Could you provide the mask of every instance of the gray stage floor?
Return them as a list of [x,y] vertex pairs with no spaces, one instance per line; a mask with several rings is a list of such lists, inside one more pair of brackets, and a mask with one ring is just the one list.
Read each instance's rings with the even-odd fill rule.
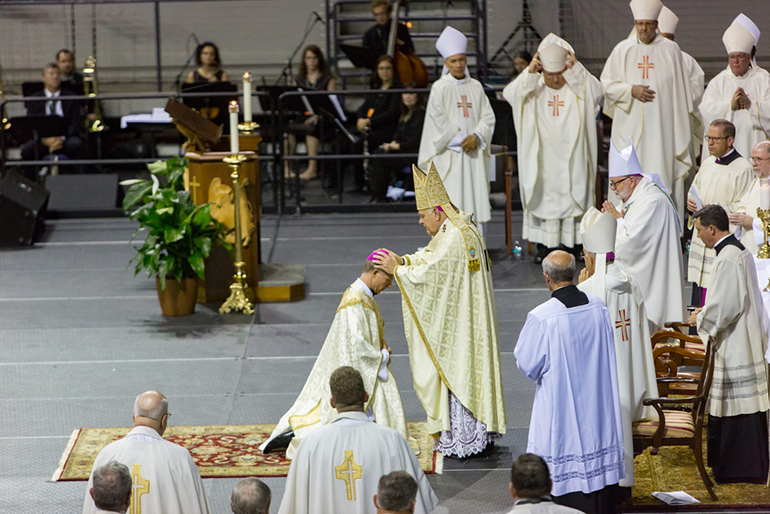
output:
[[[4,414],[0,420],[0,513],[73,513],[81,510],[86,483],[49,483],[71,431],[80,427],[131,426],[132,401],[139,392],[156,388],[169,398],[172,425],[275,423],[296,398],[322,344],[342,292],[358,275],[368,252],[382,246],[404,254],[429,241],[415,214],[370,214],[264,218],[262,248],[265,261],[302,263],[307,267],[307,299],[292,304],[260,304],[254,316],[218,315],[218,305],[199,305],[194,316],[176,319],[161,316],[153,281],[126,268],[133,251],[128,242],[134,227],[127,219],[49,221],[47,239],[33,248],[1,250],[0,257],[0,404]],[[505,255],[503,214],[496,212],[488,228],[488,245],[492,254],[509,430],[492,457],[465,460],[445,459],[445,473],[429,477],[440,500],[438,513],[503,513],[512,506],[507,487],[511,460],[525,450],[534,388],[516,368],[512,349],[529,310],[549,297],[538,265],[529,257],[512,258]],[[423,421],[426,416],[411,386],[411,375],[403,329],[400,294],[396,286],[376,297],[386,324],[386,338],[394,351],[392,370],[399,381],[407,420]],[[204,481],[213,513],[229,513],[228,500],[236,479],[209,479]],[[266,479],[273,492],[275,513],[283,495],[284,479]],[[521,234],[519,212],[513,234]]]

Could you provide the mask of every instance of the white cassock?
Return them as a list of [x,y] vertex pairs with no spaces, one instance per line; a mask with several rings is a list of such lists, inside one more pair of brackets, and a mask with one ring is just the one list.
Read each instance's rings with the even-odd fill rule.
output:
[[[685,199],[685,180],[692,165],[690,154],[692,139],[692,127],[690,115],[693,107],[690,79],[686,72],[682,53],[677,44],[659,35],[649,44],[643,44],[635,37],[620,42],[612,51],[601,74],[601,81],[605,89],[604,113],[613,119],[612,134],[616,147],[625,148],[630,137],[644,173],[658,173],[666,185],[681,219],[683,219]],[[641,102],[631,96],[633,85],[647,85],[656,93],[653,102]]]
[[[431,88],[419,150],[418,167],[427,170],[433,160],[453,204],[466,213],[473,214],[475,223],[483,223],[491,219],[489,196],[489,176],[490,146],[495,124],[495,116],[489,101],[480,82],[468,76],[459,80],[447,73],[434,83]],[[473,134],[479,135],[479,147],[471,153],[449,149],[450,144],[458,147],[462,137]]]
[[[754,175],[752,166],[747,160],[739,156],[735,158],[729,153],[724,159],[730,159],[729,164],[717,164],[715,156],[710,156],[703,161],[693,183],[704,205],[717,204],[723,207],[729,215],[739,208],[741,199],[750,188]],[[708,288],[711,271],[711,265],[715,255],[714,250],[706,247],[697,235],[693,234],[690,246],[688,261],[688,281],[694,282],[701,287]],[[689,229],[695,226],[691,217],[688,222]]]
[[630,487],[634,485],[634,459],[632,425],[635,421],[659,419],[653,407],[644,407],[643,401],[648,398],[658,398],[658,392],[648,322],[641,290],[635,280],[613,264],[608,264],[605,279],[605,287],[603,292],[595,275],[578,285],[580,290],[603,298],[610,314],[610,320],[614,329],[614,338],[625,453],[625,478],[619,481],[622,487]]
[[199,472],[188,450],[178,445],[165,440],[152,428],[140,426],[130,431],[125,437],[104,447],[96,457],[86,491],[83,510],[83,514],[95,514],[97,509],[88,491],[93,487],[93,471],[113,460],[117,461],[127,466],[131,474],[133,485],[130,513],[197,514],[209,514],[209,508]]
[[752,255],[757,255],[759,248],[764,243],[764,232],[762,228],[760,219],[757,216],[757,210],[760,206],[760,183],[759,179],[755,177],[748,190],[741,199],[736,212],[742,212],[753,217],[752,228],[748,229],[740,226],[735,229],[735,236],[746,248]]
[[680,239],[680,223],[671,200],[659,187],[644,176],[624,206],[624,217],[618,220],[615,248],[616,264],[634,278],[641,288],[647,313],[648,319],[659,327],[663,327],[665,322],[674,321],[683,321],[685,317],[684,282],[683,260]]
[[573,492],[590,493],[618,483],[625,475],[623,437],[613,334],[608,311],[601,298],[588,294],[589,304],[568,308],[554,297],[529,312],[514,351],[518,367],[529,379],[537,384],[526,451],[539,455],[547,462],[553,483],[552,494],[558,497]]
[[502,93],[512,107],[517,136],[519,184],[524,213],[523,238],[553,248],[563,244],[571,248],[580,242],[578,226],[585,210],[593,204],[597,159],[597,137],[595,120],[603,95],[602,84],[579,63],[562,73],[567,85],[558,90],[547,87],[542,74],[531,74],[527,67]]
[[[750,156],[752,147],[757,143],[768,139],[770,132],[770,74],[751,69],[742,77],[736,77],[728,67],[712,79],[709,83],[699,107],[704,128],[707,132],[710,123],[717,119],[727,119],[735,125],[736,131],[734,147],[741,155],[746,157]],[[751,105],[749,109],[732,110],[732,98],[738,88],[743,88],[751,101]]]
[[384,348],[384,323],[371,291],[362,280],[357,279],[344,294],[338,308],[324,344],[300,394],[292,407],[282,417],[270,437],[259,449],[263,449],[270,440],[291,428],[295,434],[286,452],[287,458],[292,458],[301,439],[312,431],[334,419],[337,414],[329,402],[331,395],[329,379],[333,371],[342,366],[352,366],[361,373],[365,387],[370,396],[367,408],[377,422],[397,430],[404,438],[408,438],[406,422],[397,383],[388,366],[390,356]]
[[424,514],[431,513],[438,500],[406,440],[396,430],[371,422],[364,412],[347,412],[340,414],[329,424],[314,431],[302,440],[291,463],[286,482],[284,495],[279,510],[279,514],[366,514],[374,511],[373,500],[381,476],[399,470],[408,472],[418,483],[417,501],[414,512]]

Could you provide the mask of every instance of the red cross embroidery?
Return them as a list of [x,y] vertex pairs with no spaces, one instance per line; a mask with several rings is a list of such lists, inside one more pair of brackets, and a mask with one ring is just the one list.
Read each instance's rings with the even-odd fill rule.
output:
[[622,341],[629,341],[628,332],[628,328],[630,325],[630,318],[626,318],[626,312],[624,308],[623,310],[619,310],[619,314],[620,320],[615,323],[615,328],[621,328]]
[[553,100],[548,102],[548,106],[553,107],[553,110],[552,115],[555,116],[559,116],[559,107],[563,107],[565,105],[564,102],[559,100],[559,95],[554,95]]
[[463,117],[467,118],[469,117],[469,113],[468,109],[472,108],[472,104],[467,101],[467,96],[465,95],[461,95],[462,102],[458,102],[457,104],[458,108],[462,108],[463,110]]
[[649,69],[654,69],[654,63],[649,62],[649,56],[644,55],[643,58],[643,62],[638,63],[638,69],[643,69],[643,79],[649,79]]

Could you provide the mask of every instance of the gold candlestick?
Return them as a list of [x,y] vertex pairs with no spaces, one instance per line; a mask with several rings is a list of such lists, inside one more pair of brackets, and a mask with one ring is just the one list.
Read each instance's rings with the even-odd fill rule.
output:
[[258,123],[251,121],[248,122],[240,123],[237,126],[240,132],[246,135],[253,135],[260,126]]
[[231,177],[233,182],[234,200],[235,260],[235,271],[233,282],[230,286],[231,294],[219,309],[220,313],[238,312],[246,314],[254,314],[254,309],[246,294],[247,280],[243,258],[243,243],[241,233],[240,206],[241,187],[240,182],[240,168],[246,157],[239,154],[234,154],[222,160],[232,168]]
[[766,259],[770,258],[770,245],[768,242],[768,230],[770,230],[770,209],[765,209],[757,208],[757,215],[761,222],[764,234],[764,243],[760,248],[758,252],[757,257],[761,259]]

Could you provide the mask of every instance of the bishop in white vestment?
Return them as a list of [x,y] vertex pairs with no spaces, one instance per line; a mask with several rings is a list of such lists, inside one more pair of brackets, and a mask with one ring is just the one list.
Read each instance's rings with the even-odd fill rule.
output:
[[735,212],[728,214],[729,222],[736,227],[735,236],[753,255],[757,255],[758,251],[764,240],[764,232],[756,210],[761,207],[760,198],[761,181],[770,177],[770,141],[762,141],[753,146],[751,153],[751,161],[754,174],[754,178],[748,190],[742,198]]
[[314,430],[330,422],[337,415],[330,405],[329,377],[334,370],[345,365],[354,367],[362,374],[369,399],[366,410],[377,423],[393,428],[407,440],[408,436],[406,422],[397,383],[389,367],[390,353],[384,338],[384,322],[374,299],[375,295],[390,287],[393,277],[374,268],[373,254],[367,258],[362,275],[344,293],[323,346],[304,386],[293,406],[284,414],[268,440],[259,449],[271,451],[270,442],[279,437],[285,441],[275,449],[283,449],[291,436],[291,441],[286,451],[287,458],[292,458],[301,439]]
[[[367,514],[373,511],[372,497],[376,494],[380,477],[393,471],[404,471],[410,474],[419,485],[414,513],[429,514],[438,501],[413,452],[404,437],[393,429],[373,422],[363,411],[366,396],[361,375],[351,367],[342,367],[334,371],[330,380],[331,392],[338,414],[332,421],[309,434],[299,444],[287,476],[284,495],[278,513],[283,514]],[[352,394],[360,399],[349,400]]]
[[463,34],[451,27],[446,27],[435,45],[445,60],[444,73],[431,87],[419,149],[418,166],[427,170],[432,160],[440,171],[442,180],[454,203],[463,211],[473,215],[476,223],[485,223],[491,219],[491,209],[489,199],[489,175],[490,147],[496,119],[490,103],[480,82],[470,77],[467,67],[466,50],[467,40]]
[[736,126],[735,148],[742,155],[749,155],[754,144],[769,138],[770,134],[770,75],[766,72],[755,69],[751,64],[751,53],[754,43],[754,35],[739,23],[735,23],[728,28],[723,37],[723,41],[729,56],[729,66],[710,81],[699,107],[704,125],[721,118],[730,120]]
[[483,238],[469,216],[452,205],[435,167],[432,163],[428,175],[414,167],[415,195],[421,223],[432,238],[428,245],[415,253],[401,256],[389,251],[387,256],[379,259],[378,267],[394,274],[402,294],[402,309],[415,391],[427,413],[427,430],[438,437],[435,447],[445,455],[469,456],[483,451],[506,431],[506,414],[500,357],[496,307],[488,254]]
[[768,396],[767,365],[764,356],[767,345],[767,315],[763,306],[753,257],[729,231],[729,224],[726,212],[719,205],[711,205],[696,213],[696,231],[706,246],[714,248],[717,254],[713,264],[711,283],[704,307],[692,313],[689,322],[697,325],[698,333],[706,344],[713,337],[716,348],[714,364],[714,374],[709,397],[709,417],[707,430],[708,463],[718,483],[748,482],[765,484],[768,478],[769,459],[767,411],[770,407]]
[[656,34],[657,20],[663,4],[658,0],[633,0],[630,5],[634,15],[637,37],[619,42],[610,54],[600,77],[605,89],[604,113],[613,119],[612,138],[616,145],[625,145],[630,137],[638,153],[642,169],[659,174],[670,194],[680,218],[683,219],[685,199],[685,180],[692,165],[690,152],[692,136],[691,113],[693,109],[692,92],[681,51],[676,43]]
[[[622,488],[634,486],[634,459],[632,426],[635,421],[657,420],[658,416],[654,409],[643,405],[645,398],[658,398],[658,391],[647,316],[641,290],[637,282],[613,263],[616,232],[616,223],[614,217],[606,212],[602,214],[592,206],[581,221],[581,235],[586,256],[586,267],[581,273],[578,288],[582,291],[602,298],[609,311],[614,336],[625,455],[625,478],[619,481]],[[606,257],[606,272],[602,269]]]
[[540,44],[538,52],[527,69],[505,88],[503,95],[512,107],[517,136],[519,185],[524,213],[523,238],[547,248],[556,248],[561,244],[571,248],[580,243],[577,227],[584,212],[593,202],[597,162],[597,138],[595,118],[599,111],[604,92],[601,83],[576,60],[568,42],[550,33]]
[[[537,384],[526,451],[541,456],[548,465],[553,483],[552,493],[556,502],[591,513],[602,514],[620,511],[619,481],[625,477],[622,417],[613,331],[608,310],[601,298],[579,291],[572,283],[575,271],[574,257],[562,251],[553,251],[543,262],[543,270],[552,298],[529,312],[514,351],[518,367],[527,378]],[[587,509],[584,501],[589,501],[594,506]]]

